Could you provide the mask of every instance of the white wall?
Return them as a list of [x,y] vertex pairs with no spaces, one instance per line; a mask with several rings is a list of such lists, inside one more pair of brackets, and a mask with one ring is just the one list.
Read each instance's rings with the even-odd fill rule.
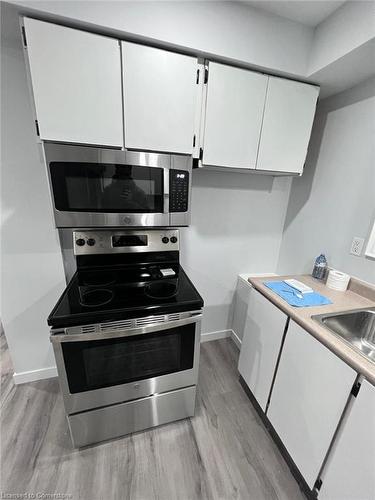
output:
[[359,0],[355,1],[347,1],[341,7],[335,11],[326,19],[319,24],[315,30],[309,64],[309,74],[314,73],[329,65],[333,62],[338,60],[350,52],[374,38],[375,34],[375,6],[372,0]]
[[375,75],[375,5],[373,0],[351,0],[346,2],[318,25],[315,30],[310,56],[307,77],[321,85],[321,98],[336,94],[352,87]]
[[320,252],[325,252],[330,265],[367,281],[375,282],[375,261],[369,258],[353,256],[349,252],[353,236],[368,238],[375,215],[375,77],[347,91],[322,101],[319,106],[311,140],[304,175],[293,180],[282,242],[278,269],[280,273],[298,273],[311,271],[314,259]]
[[2,297],[2,319],[15,371],[17,373],[47,368],[55,364],[49,340],[49,331],[46,321],[47,316],[64,287],[64,278],[60,250],[52,220],[45,167],[41,161],[35,138],[34,125],[27,85],[25,68],[17,18],[10,10],[2,8],[1,25],[1,118],[2,232],[2,275],[1,279]]
[[123,36],[129,34],[133,37],[140,37],[165,43],[207,55],[214,55],[230,60],[296,75],[306,75],[308,58],[311,47],[313,29],[298,23],[260,11],[240,2],[198,1],[56,1],[11,0],[18,5],[22,6],[23,12],[37,11],[41,16],[62,16],[65,21],[94,28]]
[[202,295],[205,301],[203,333],[231,328],[231,312],[238,273],[274,272],[276,268],[290,186],[290,178],[274,178],[255,174],[231,173],[200,170],[193,172],[192,223],[190,227],[182,230],[182,264]]

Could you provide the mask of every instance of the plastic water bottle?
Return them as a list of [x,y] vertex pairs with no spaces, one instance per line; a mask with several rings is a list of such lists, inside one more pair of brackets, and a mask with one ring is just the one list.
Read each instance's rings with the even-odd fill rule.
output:
[[326,274],[327,268],[327,260],[324,254],[320,254],[316,259],[312,273],[312,276],[317,279],[322,280],[324,279]]

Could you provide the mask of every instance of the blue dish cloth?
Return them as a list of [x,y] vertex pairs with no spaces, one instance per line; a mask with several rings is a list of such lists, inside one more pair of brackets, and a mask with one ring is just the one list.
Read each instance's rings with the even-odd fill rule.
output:
[[302,298],[298,297],[299,292],[286,283],[282,281],[268,281],[263,284],[269,288],[282,298],[289,304],[295,307],[308,307],[326,305],[333,303],[329,299],[315,292],[303,294]]

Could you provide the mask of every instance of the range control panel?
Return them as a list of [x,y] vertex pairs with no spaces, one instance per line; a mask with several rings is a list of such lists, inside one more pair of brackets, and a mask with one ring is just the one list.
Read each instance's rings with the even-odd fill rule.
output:
[[131,230],[127,231],[103,230],[98,231],[96,230],[73,231],[73,247],[75,255],[105,254],[118,253],[179,251],[179,231],[176,229],[171,230],[167,229],[165,230]]
[[170,189],[169,212],[188,212],[189,182],[189,172],[185,170],[170,169]]

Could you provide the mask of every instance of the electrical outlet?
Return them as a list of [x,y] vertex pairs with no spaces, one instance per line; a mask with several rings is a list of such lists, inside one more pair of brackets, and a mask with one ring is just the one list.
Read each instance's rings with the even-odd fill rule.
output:
[[361,255],[364,243],[364,239],[359,237],[354,237],[352,241],[350,252],[350,253],[354,255],[359,256]]

